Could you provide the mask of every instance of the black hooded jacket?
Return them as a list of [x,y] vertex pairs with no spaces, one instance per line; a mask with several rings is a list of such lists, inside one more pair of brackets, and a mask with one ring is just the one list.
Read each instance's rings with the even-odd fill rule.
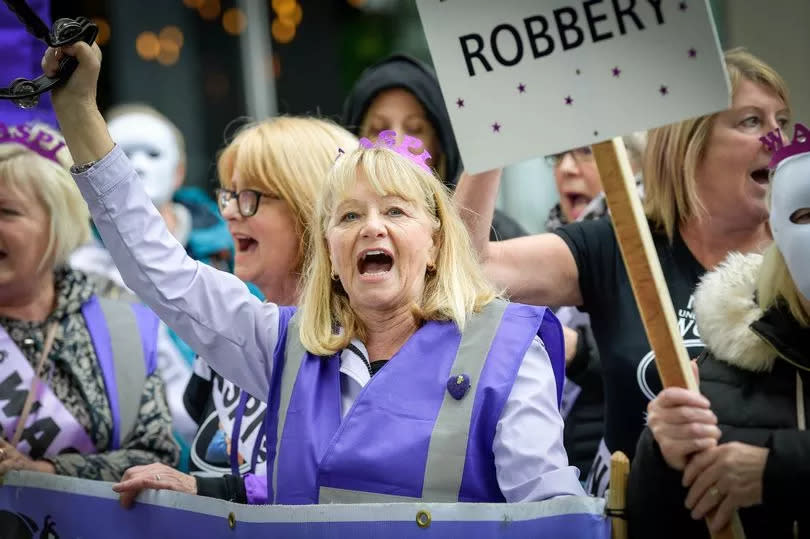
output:
[[[355,83],[344,103],[342,118],[342,124],[351,132],[358,136],[364,116],[375,97],[384,90],[395,88],[405,89],[415,96],[425,109],[428,119],[435,129],[445,159],[446,177],[442,179],[449,188],[453,189],[463,168],[458,148],[438,81],[432,69],[418,60],[402,54],[394,54],[366,69]],[[526,231],[513,219],[496,210],[491,235],[492,240],[503,240],[526,235]]]

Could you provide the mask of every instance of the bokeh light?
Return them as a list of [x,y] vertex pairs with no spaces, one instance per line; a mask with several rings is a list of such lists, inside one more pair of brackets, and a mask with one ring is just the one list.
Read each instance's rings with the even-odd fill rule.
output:
[[293,15],[297,4],[296,0],[280,0],[273,3],[273,8],[279,17],[284,18],[288,18]]
[[296,26],[279,18],[275,18],[272,23],[271,30],[272,35],[275,40],[280,43],[289,43],[295,36],[296,30]]
[[247,25],[247,18],[245,14],[241,9],[235,8],[230,8],[224,12],[222,20],[223,27],[228,34],[235,35],[241,34],[245,29]]
[[159,42],[160,48],[159,52],[156,58],[159,63],[165,66],[169,66],[174,64],[178,61],[180,53],[180,47],[173,41],[165,39],[161,39]]
[[137,36],[135,45],[137,53],[140,57],[146,60],[152,60],[156,58],[160,51],[160,43],[158,37],[154,32],[148,31],[144,31]]
[[159,41],[170,41],[177,45],[178,48],[182,48],[184,41],[184,36],[182,32],[178,27],[173,25],[170,25],[165,27],[160,31],[159,36]]
[[111,34],[111,29],[109,24],[107,20],[99,17],[92,18],[93,23],[97,25],[98,29],[98,34],[96,38],[96,43],[100,46],[106,45],[109,42]]
[[301,4],[295,3],[293,8],[290,12],[280,13],[278,14],[278,18],[282,19],[286,22],[290,23],[296,26],[300,24],[303,14]]
[[273,9],[277,14],[284,13],[288,12],[294,9],[294,4],[296,4],[296,0],[272,0],[271,4]]
[[204,0],[203,4],[197,9],[201,17],[206,20],[213,20],[219,17],[221,11],[221,7],[220,0]]

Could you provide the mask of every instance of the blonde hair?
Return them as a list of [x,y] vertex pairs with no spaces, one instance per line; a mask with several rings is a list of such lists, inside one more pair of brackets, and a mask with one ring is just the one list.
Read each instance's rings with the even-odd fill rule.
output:
[[66,263],[71,252],[88,240],[90,233],[89,223],[90,217],[87,206],[70,174],[58,164],[18,144],[0,144],[0,184],[7,188],[31,195],[43,206],[49,218],[48,246],[37,270],[42,270],[49,261],[55,267]]
[[[499,295],[493,286],[485,277],[474,252],[467,232],[450,198],[449,192],[439,179],[392,150],[381,148],[359,148],[339,158],[327,177],[324,192],[318,201],[313,225],[318,227],[300,305],[301,315],[300,334],[302,345],[314,355],[331,355],[346,347],[353,337],[364,341],[368,332],[351,307],[349,299],[339,282],[334,282],[331,277],[331,265],[326,238],[333,212],[361,177],[379,194],[399,196],[419,206],[432,221],[437,249],[436,269],[426,273],[423,295],[412,310],[417,321],[438,320],[451,320],[463,331],[467,318]],[[341,332],[335,332],[336,327],[342,328]]]
[[217,165],[220,184],[227,189],[232,189],[234,173],[238,172],[242,181],[241,189],[253,189],[279,197],[289,206],[295,219],[296,233],[300,239],[296,269],[301,269],[311,244],[310,226],[315,212],[315,201],[323,186],[325,178],[337,155],[339,148],[349,151],[357,147],[357,139],[346,130],[331,122],[323,119],[298,117],[276,117],[242,127],[230,143],[219,155]]
[[794,318],[805,327],[810,326],[810,314],[804,309],[801,298],[801,294],[796,286],[777,244],[774,242],[764,251],[757,284],[757,296],[760,307],[765,310],[782,301],[786,304]]
[[[706,152],[712,127],[719,112],[650,130],[647,137],[647,145],[643,162],[643,173],[645,193],[644,205],[647,216],[655,225],[663,229],[671,241],[679,224],[701,215],[705,210],[697,194],[696,171]],[[761,85],[774,93],[790,108],[787,85],[780,75],[764,62],[741,48],[726,51],[724,58],[731,86],[731,94],[735,95],[742,81],[747,80]]]
[[166,116],[153,107],[140,103],[128,103],[114,106],[107,110],[104,120],[108,123],[117,118],[130,115],[144,115],[156,119],[168,127],[178,149],[179,159],[180,164],[185,164],[187,160],[185,139],[182,133],[176,125]]

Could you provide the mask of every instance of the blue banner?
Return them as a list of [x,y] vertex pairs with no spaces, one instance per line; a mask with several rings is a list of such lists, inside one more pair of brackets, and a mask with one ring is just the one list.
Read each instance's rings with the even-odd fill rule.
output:
[[122,509],[109,483],[27,472],[9,472],[0,488],[0,539],[11,538],[85,539],[104,538],[134,539],[171,537],[202,538],[226,537],[236,539],[248,538],[321,539],[332,537],[406,539],[472,538],[513,539],[543,538],[566,539],[610,539],[610,525],[604,514],[604,499],[568,496],[541,502],[518,504],[445,504],[417,503],[293,506],[248,506],[202,497],[166,491],[149,491],[142,494],[132,509]]

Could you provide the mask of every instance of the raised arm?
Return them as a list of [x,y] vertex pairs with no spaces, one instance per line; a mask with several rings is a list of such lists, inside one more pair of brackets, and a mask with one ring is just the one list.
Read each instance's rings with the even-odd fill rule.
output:
[[501,169],[477,174],[462,173],[454,195],[454,201],[471,236],[472,243],[478,254],[487,276],[497,285],[505,288],[513,300],[529,304],[558,306],[563,305],[580,305],[582,301],[577,266],[573,255],[564,240],[555,234],[540,234],[499,242],[488,241],[501,175]]
[[[54,94],[54,107],[67,143],[76,163],[98,162],[86,171],[74,175],[105,245],[110,252],[126,283],[149,307],[224,376],[254,395],[268,395],[271,359],[278,337],[279,308],[272,304],[262,304],[238,278],[193,260],[171,234],[146,193],[134,169],[121,150],[114,146],[95,103],[95,89],[100,63],[99,47],[78,43],[63,50],[79,59],[79,66],[64,87]],[[56,59],[53,49],[48,49],[43,60],[45,72],[52,75],[55,71]]]

